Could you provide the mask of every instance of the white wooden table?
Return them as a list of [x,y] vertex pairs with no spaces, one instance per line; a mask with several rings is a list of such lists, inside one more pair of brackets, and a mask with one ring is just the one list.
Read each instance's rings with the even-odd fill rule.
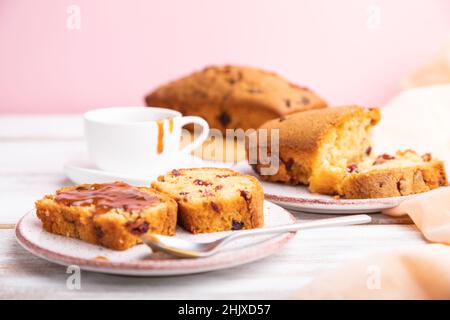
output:
[[[231,269],[188,276],[157,278],[137,278],[81,272],[81,290],[69,290],[66,285],[67,276],[66,268],[47,262],[28,253],[16,243],[13,226],[19,218],[33,207],[34,201],[64,185],[69,185],[70,181],[64,176],[61,169],[65,161],[84,152],[82,121],[79,115],[59,115],[45,116],[23,115],[0,116],[0,298],[29,298],[80,299],[84,298],[151,299],[221,299],[256,298],[278,299],[285,298],[320,273],[341,264],[370,253],[401,247],[426,244],[414,226],[405,219],[397,220],[374,214],[375,222],[370,225],[311,230],[298,235],[279,252],[263,260]],[[324,215],[296,214],[299,219],[318,219]]]

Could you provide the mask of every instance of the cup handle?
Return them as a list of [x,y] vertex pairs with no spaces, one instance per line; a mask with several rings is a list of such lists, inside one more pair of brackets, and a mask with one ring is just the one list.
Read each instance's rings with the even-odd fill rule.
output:
[[192,142],[184,147],[179,151],[183,154],[188,154],[194,150],[202,144],[207,138],[209,134],[209,126],[208,124],[203,118],[195,116],[183,116],[180,122],[180,127],[182,127],[188,124],[196,124],[201,126],[202,127],[202,131],[200,135]]

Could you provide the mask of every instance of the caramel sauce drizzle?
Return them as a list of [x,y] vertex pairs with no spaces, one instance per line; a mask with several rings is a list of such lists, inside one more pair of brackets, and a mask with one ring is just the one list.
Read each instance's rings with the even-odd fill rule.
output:
[[151,206],[160,202],[160,200],[157,196],[142,191],[137,188],[122,182],[113,182],[115,183],[97,184],[88,184],[79,186],[74,189],[57,192],[54,201],[67,206],[88,206],[95,205],[95,209],[94,214],[99,214],[104,213],[112,209],[123,209],[124,211],[131,212]]
[[173,118],[170,118],[169,121],[169,132],[172,133],[173,131],[174,126],[174,122]]
[[[162,119],[156,121],[158,129],[157,144],[157,153],[160,154],[163,152],[164,148],[164,119]],[[169,132],[172,133],[173,131],[174,126],[174,122],[173,118],[169,118]]]
[[164,139],[164,120],[157,120],[158,131],[157,144],[157,153],[159,154],[163,152],[164,148],[163,137]]

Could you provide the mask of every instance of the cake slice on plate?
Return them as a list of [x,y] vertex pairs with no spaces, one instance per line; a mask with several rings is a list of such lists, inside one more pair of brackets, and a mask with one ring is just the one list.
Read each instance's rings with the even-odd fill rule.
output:
[[[278,130],[279,134],[278,144],[271,141],[257,141],[257,145],[249,145],[250,139],[246,145],[249,160],[261,146],[273,155],[278,153],[280,163],[278,172],[273,175],[261,175],[262,179],[268,181],[308,185],[311,192],[332,195],[337,195],[349,198],[372,198],[400,196],[427,191],[447,184],[443,161],[432,159],[431,154],[421,156],[410,150],[399,152],[394,156],[384,155],[372,157],[371,129],[380,121],[380,111],[376,108],[366,109],[359,106],[347,106],[312,110],[294,114],[272,120],[262,125],[259,129],[269,131],[266,136],[271,137],[271,130]],[[258,174],[264,166],[258,157],[257,163],[251,165]],[[270,150],[275,146],[276,150]]]
[[264,225],[263,201],[264,197],[262,186],[258,180],[252,176],[242,175],[230,169],[218,168],[194,168],[174,170],[160,177],[151,185],[155,189],[175,199],[178,204],[178,223],[192,233],[197,233],[256,228]]
[[343,180],[340,186],[340,194],[347,198],[378,198],[408,195],[418,193],[425,192],[438,187],[447,185],[447,181],[443,162],[438,160],[432,159],[432,155],[428,153],[421,156],[414,151],[410,150],[399,151],[394,155],[383,154],[376,157],[370,157],[359,163],[349,164],[347,169],[348,173]]
[[106,184],[87,184],[71,186],[57,190],[55,194],[46,196],[36,202],[36,211],[38,218],[42,221],[44,229],[49,232],[75,238],[117,250],[125,250],[141,242],[139,236],[146,233],[156,233],[166,235],[174,235],[176,230],[177,204],[173,199],[150,188],[134,187],[122,182],[115,182]]

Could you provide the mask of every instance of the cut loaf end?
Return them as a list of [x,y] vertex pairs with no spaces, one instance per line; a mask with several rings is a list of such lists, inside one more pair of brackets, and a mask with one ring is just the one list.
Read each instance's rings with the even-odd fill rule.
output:
[[[279,154],[279,170],[273,175],[261,175],[262,179],[268,181],[308,185],[311,192],[339,196],[347,198],[379,198],[400,196],[423,192],[448,184],[443,162],[432,158],[431,154],[419,155],[411,150],[399,151],[393,156],[385,154],[377,157],[372,155],[371,129],[380,121],[380,111],[376,108],[367,109],[357,106],[348,106],[315,110],[294,114],[267,122],[260,129],[279,130],[279,144],[258,141],[257,148],[266,147],[271,155]],[[265,165],[259,162],[253,166],[256,172],[261,174],[261,170]],[[247,146],[248,154],[254,153],[251,146]]]

